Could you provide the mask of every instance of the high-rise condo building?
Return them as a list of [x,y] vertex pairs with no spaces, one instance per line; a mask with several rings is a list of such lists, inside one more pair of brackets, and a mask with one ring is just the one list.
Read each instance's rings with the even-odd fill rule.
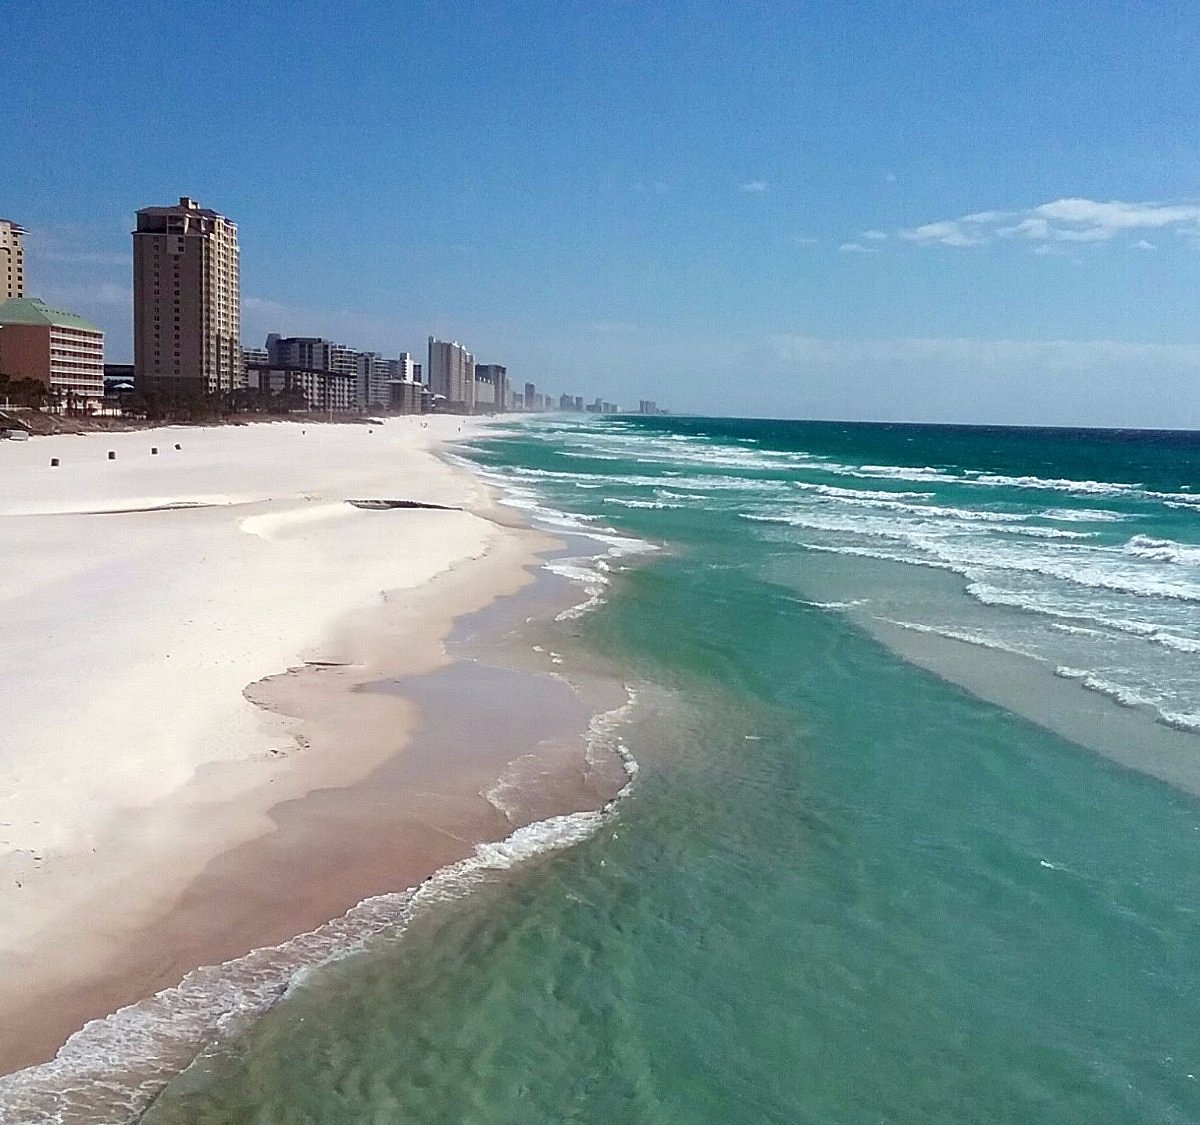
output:
[[314,409],[346,410],[369,405],[368,392],[374,381],[384,387],[375,397],[386,404],[386,364],[373,353],[363,353],[321,337],[284,337],[272,332],[266,339],[267,378],[259,377],[257,386],[269,385],[273,389],[298,387],[303,389]]
[[475,408],[478,413],[494,413],[497,408],[495,392],[495,387],[490,376],[480,375],[477,365],[475,381]]
[[339,346],[324,338],[308,337],[282,337],[278,334],[273,333],[267,336],[266,349],[270,365],[275,368],[301,369],[315,371],[326,371],[331,369],[331,356],[333,349]]
[[186,197],[181,197],[177,206],[143,208],[137,212],[137,229],[133,232],[134,270],[134,377],[140,388],[186,390],[208,393],[229,391],[241,385],[244,371],[240,345],[240,265],[236,223]]
[[468,414],[475,406],[475,391],[474,356],[459,343],[441,341],[430,336],[428,342],[428,380],[432,394],[443,396],[450,408]]
[[476,364],[475,371],[477,394],[481,383],[491,385],[491,393],[490,400],[492,408],[496,411],[506,411],[509,407],[510,394],[506,367],[499,364]]
[[359,352],[356,357],[357,405],[364,408],[386,408],[390,402],[390,393],[388,385],[389,373],[388,362],[379,353],[369,352]]
[[389,382],[421,382],[420,375],[421,365],[415,362],[409,352],[401,352],[397,359],[390,359],[386,361]]
[[12,298],[0,303],[0,371],[14,379],[25,378],[37,380],[66,400],[68,395],[78,398],[100,400],[103,396],[104,386],[103,332],[93,324],[68,311],[52,308],[36,298]]
[[0,301],[24,297],[25,291],[23,237],[27,233],[25,229],[10,220],[0,219]]
[[432,396],[428,389],[421,383],[421,364],[415,362],[410,353],[401,352],[398,358],[386,361],[388,376],[388,408],[396,413],[414,414],[424,412],[428,407],[428,401]]

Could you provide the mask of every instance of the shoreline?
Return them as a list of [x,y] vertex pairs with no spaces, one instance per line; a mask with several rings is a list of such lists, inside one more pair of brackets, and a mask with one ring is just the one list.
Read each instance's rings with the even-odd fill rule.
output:
[[[320,927],[371,896],[418,885],[436,871],[469,856],[477,843],[505,838],[515,827],[480,795],[480,785],[508,761],[476,762],[473,771],[411,752],[421,710],[409,698],[416,678],[456,664],[445,643],[457,623],[530,583],[532,569],[556,541],[495,511],[478,479],[437,459],[474,508],[454,517],[486,525],[483,549],[456,559],[448,568],[342,615],[303,662],[245,686],[246,701],[277,738],[284,731],[297,749],[201,763],[186,785],[140,810],[113,809],[121,831],[97,836],[96,856],[60,854],[42,868],[32,890],[49,893],[69,882],[89,887],[36,930],[37,961],[22,956],[10,922],[0,957],[5,985],[0,986],[0,1062],[5,1073],[45,1061],[79,1025],[175,985],[198,965],[222,962]],[[362,819],[362,803],[343,806],[342,828],[330,830],[329,805],[368,791],[373,778],[389,765],[399,773],[385,788],[395,797],[423,770],[426,796],[439,777],[444,786],[437,813],[411,807],[408,826],[385,847],[358,847],[358,869],[347,878],[346,862],[354,863],[355,843],[344,838]],[[340,862],[314,880],[307,865],[294,895],[278,864],[326,852],[332,840]],[[267,534],[292,527],[284,512],[257,512],[240,522],[265,521]],[[424,450],[432,453],[457,436],[464,420],[448,418],[444,433]],[[366,512],[369,519],[441,517],[441,511]],[[400,680],[409,684],[408,692],[360,691],[360,685]],[[602,807],[605,795],[592,791],[585,802]],[[582,789],[576,785],[568,803],[579,807]],[[75,948],[84,932],[89,935],[87,950]],[[121,949],[136,934],[137,950]]]
[[[876,605],[871,590],[907,591],[909,599],[936,598],[939,604],[975,607],[963,590],[961,578],[947,572],[891,560],[855,560],[854,579],[825,575],[792,587],[806,600],[839,607],[837,612],[899,659],[1072,744],[1101,761],[1149,777],[1191,797],[1200,796],[1200,774],[1195,755],[1197,732],[1168,725],[1150,704],[1126,702],[1087,687],[1076,677],[1063,675],[1055,663],[1032,652],[985,643],[973,633],[969,618],[956,629],[895,620]],[[1010,608],[990,606],[992,615],[1020,613]]]

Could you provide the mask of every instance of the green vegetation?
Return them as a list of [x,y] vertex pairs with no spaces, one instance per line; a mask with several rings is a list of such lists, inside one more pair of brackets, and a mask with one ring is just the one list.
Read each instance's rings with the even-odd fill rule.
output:
[[[249,388],[220,393],[165,388],[142,391],[135,390],[119,394],[117,402],[123,416],[151,421],[181,421],[192,422],[217,421],[238,414],[285,414],[309,409],[306,397],[300,388],[292,388],[275,393]],[[0,402],[6,401],[13,406],[46,411],[50,413],[77,417],[94,415],[98,402],[69,390],[65,392],[30,377],[16,377],[0,372]]]
[[122,395],[120,403],[123,414],[152,421],[185,421],[192,422],[215,421],[239,414],[284,414],[308,409],[307,400],[301,388],[292,388],[275,393],[252,388],[243,388],[228,392],[207,393],[196,390],[163,389],[137,390]]
[[14,378],[0,371],[0,399],[7,399],[12,405],[36,408],[54,408],[62,405],[60,393],[52,390],[39,380],[26,377]]

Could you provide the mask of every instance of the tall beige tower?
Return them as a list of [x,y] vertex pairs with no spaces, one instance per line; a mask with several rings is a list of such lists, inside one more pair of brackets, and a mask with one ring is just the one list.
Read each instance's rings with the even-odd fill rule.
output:
[[25,229],[10,220],[0,219],[0,302],[14,298],[22,298],[25,294],[24,259],[23,236],[27,233]]
[[436,395],[443,396],[451,409],[469,414],[475,406],[475,365],[473,355],[463,346],[457,342],[440,341],[431,335],[428,340],[428,380],[431,391]]
[[134,268],[134,380],[141,389],[167,389],[205,393],[225,392],[242,386],[244,378],[240,341],[240,265],[236,223],[186,197],[181,197],[177,206],[143,208],[137,212],[137,228],[133,234]]

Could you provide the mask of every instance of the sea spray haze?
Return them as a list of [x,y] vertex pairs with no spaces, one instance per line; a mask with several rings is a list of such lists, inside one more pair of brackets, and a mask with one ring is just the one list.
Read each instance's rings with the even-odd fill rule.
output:
[[[571,534],[572,559],[553,564],[585,586],[588,609],[555,625],[564,670],[588,651],[619,663],[644,702],[622,737],[642,767],[628,793],[578,844],[490,874],[472,894],[424,914],[402,935],[310,976],[250,1032],[198,1064],[159,1099],[147,1122],[299,1121],[993,1123],[1193,1122],[1200,1119],[1200,769],[1200,518],[1198,441],[1194,436],[699,420],[522,422],[467,451],[515,505]],[[635,557],[639,540],[662,549]]]

